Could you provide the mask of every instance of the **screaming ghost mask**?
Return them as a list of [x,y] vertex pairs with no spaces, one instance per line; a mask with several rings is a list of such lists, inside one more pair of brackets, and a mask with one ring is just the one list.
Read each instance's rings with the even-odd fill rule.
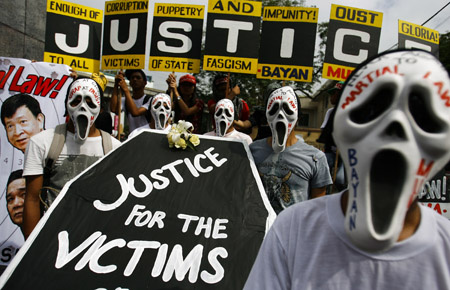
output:
[[171,100],[169,95],[163,93],[159,93],[153,97],[151,105],[151,111],[152,117],[155,121],[155,128],[159,130],[163,130],[166,127],[170,117],[171,111]]
[[425,181],[433,177],[450,159],[450,82],[448,74],[438,60],[427,52],[402,50],[382,54],[360,65],[352,74],[347,81],[336,109],[333,137],[342,154],[348,177],[349,190],[345,221],[345,228],[353,243],[361,249],[374,252],[386,250],[393,246],[400,234],[406,214]]
[[266,113],[267,120],[272,132],[272,148],[277,154],[285,150],[287,139],[291,132],[295,127],[298,116],[298,106],[297,97],[294,91],[291,87],[286,86],[275,90],[270,94],[267,102]]
[[80,142],[84,142],[88,136],[90,128],[91,128],[100,112],[101,101],[100,96],[101,96],[98,85],[94,80],[86,78],[82,78],[74,81],[71,85],[69,91],[69,95],[67,99],[67,110],[70,117],[74,124],[75,130],[75,139]]
[[227,133],[228,129],[232,126],[234,119],[234,105],[231,100],[227,99],[221,99],[217,104],[215,109],[215,113],[214,117],[216,125],[216,135],[222,137]]

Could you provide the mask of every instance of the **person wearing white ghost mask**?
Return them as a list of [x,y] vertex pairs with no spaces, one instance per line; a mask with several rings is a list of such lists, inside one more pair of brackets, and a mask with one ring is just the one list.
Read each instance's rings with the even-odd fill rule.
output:
[[266,95],[266,116],[272,133],[271,137],[253,142],[250,146],[252,154],[263,184],[272,206],[277,213],[296,203],[325,195],[327,185],[331,184],[331,178],[324,153],[316,148],[305,143],[301,135],[296,135],[294,130],[300,111],[298,99],[293,89],[287,86],[281,87],[270,84]]
[[336,109],[333,137],[341,150],[344,163],[349,173],[348,178],[349,187],[346,191],[296,205],[279,215],[264,241],[244,289],[372,289],[376,290],[393,289],[450,289],[450,221],[431,209],[418,204],[417,195],[425,181],[429,179],[447,163],[450,157],[450,77],[442,65],[432,54],[422,51],[412,51],[400,50],[387,52],[370,59],[357,67],[347,80]]
[[44,169],[47,164],[47,159],[55,134],[55,128],[45,130],[33,136],[30,141],[25,152],[24,170],[23,175],[26,179],[27,196],[25,200],[23,224],[22,229],[27,238],[41,217],[41,198],[40,194],[44,185],[54,188],[56,196],[67,181],[71,179],[88,167],[105,154],[105,141],[110,144],[111,149],[117,148],[121,143],[110,135],[97,129],[94,122],[99,113],[103,90],[97,82],[89,78],[78,78],[69,85],[66,100],[66,110],[70,117],[67,124],[59,125],[58,128],[64,136],[62,148],[52,168],[50,177],[44,174]]
[[252,140],[248,134],[242,133],[238,131],[233,127],[233,123],[235,114],[234,109],[234,105],[232,101],[228,99],[222,99],[216,104],[214,118],[216,126],[215,125],[216,130],[203,134],[205,135],[222,137],[239,139],[243,140],[247,142],[247,144],[251,144]]
[[164,93],[159,93],[153,97],[150,105],[150,109],[152,117],[151,122],[134,130],[129,136],[129,138],[133,138],[140,132],[145,129],[153,129],[160,130],[166,133],[170,132],[171,126],[170,124],[172,107],[171,100],[170,96]]

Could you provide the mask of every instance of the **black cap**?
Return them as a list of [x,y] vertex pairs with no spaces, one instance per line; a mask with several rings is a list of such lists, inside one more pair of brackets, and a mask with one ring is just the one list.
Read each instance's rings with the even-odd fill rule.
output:
[[137,72],[141,73],[142,76],[145,81],[147,81],[147,79],[146,75],[143,70],[137,69],[128,69],[125,71],[125,75],[128,80],[130,80],[131,76],[133,73]]

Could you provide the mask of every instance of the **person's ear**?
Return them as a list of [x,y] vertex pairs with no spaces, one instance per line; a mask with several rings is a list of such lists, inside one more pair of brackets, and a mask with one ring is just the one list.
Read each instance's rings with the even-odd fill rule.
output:
[[40,113],[39,113],[37,117],[38,123],[39,121],[39,125],[40,131],[41,131],[45,129],[44,127],[45,123],[45,118],[44,114]]

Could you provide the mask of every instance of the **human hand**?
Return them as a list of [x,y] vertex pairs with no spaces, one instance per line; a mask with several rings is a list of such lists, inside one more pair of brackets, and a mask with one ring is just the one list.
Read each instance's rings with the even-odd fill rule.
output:
[[172,82],[176,82],[176,77],[174,73],[171,73],[166,80],[166,82],[169,86],[169,88]]
[[115,77],[115,85],[119,85],[120,81],[123,80],[124,80],[124,74],[122,70],[121,69]]
[[74,79],[76,79],[78,76],[76,71],[71,68],[69,70],[70,72],[69,76]]
[[128,87],[128,86],[124,78],[123,79],[123,75],[122,78],[118,83],[118,84],[123,91],[126,92],[129,90]]

